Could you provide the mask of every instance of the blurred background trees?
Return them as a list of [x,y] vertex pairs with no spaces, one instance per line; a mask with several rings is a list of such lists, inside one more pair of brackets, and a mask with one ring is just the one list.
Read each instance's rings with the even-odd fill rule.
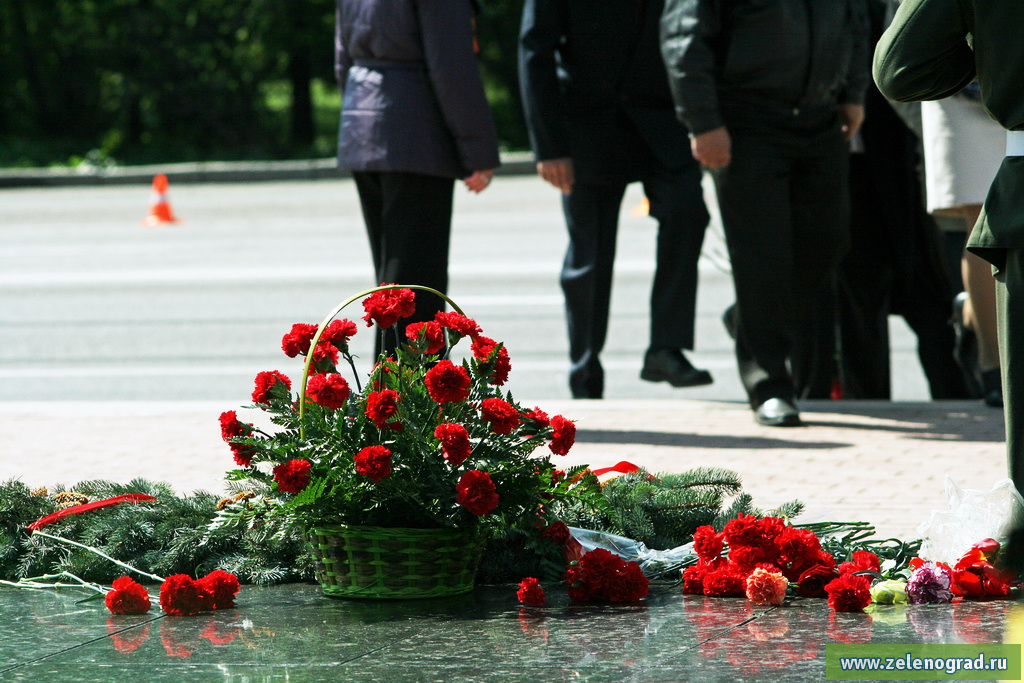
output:
[[[153,163],[198,160],[289,159],[333,156],[340,100],[333,74],[334,0],[205,0],[195,3],[165,0],[3,0],[0,4],[0,166],[43,166],[55,164]],[[484,0],[478,18],[481,67],[505,149],[523,149],[527,143],[516,79],[516,43],[522,0]]]

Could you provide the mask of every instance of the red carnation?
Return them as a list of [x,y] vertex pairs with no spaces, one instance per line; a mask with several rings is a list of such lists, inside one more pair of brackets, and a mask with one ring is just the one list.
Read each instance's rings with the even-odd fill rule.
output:
[[333,344],[323,341],[319,341],[313,351],[314,368],[320,371],[331,370],[337,365],[339,357],[339,351]]
[[532,422],[533,423],[531,431],[529,433],[534,434],[543,429],[544,429],[551,425],[550,418],[546,412],[537,407],[536,407],[531,411],[523,412],[522,417]]
[[514,406],[499,398],[489,398],[482,401],[481,406],[481,418],[490,423],[493,432],[500,435],[506,435],[521,424],[520,415]]
[[745,595],[745,577],[734,562],[728,562],[716,569],[708,572],[703,579],[703,585],[704,595],[712,597],[739,596]]
[[418,322],[410,323],[406,328],[406,337],[412,342],[417,342],[423,336],[427,343],[424,353],[428,355],[436,354],[444,348],[445,344],[445,339],[442,327],[439,323],[432,321],[426,322]]
[[348,383],[340,374],[334,373],[310,376],[307,385],[306,396],[315,403],[331,410],[337,410],[345,406],[350,394],[350,388]]
[[808,568],[799,576],[797,581],[798,585],[797,592],[801,597],[808,597],[823,598],[828,596],[824,588],[839,576],[834,566],[822,563],[813,565]]
[[696,529],[693,536],[694,550],[698,557],[702,560],[707,561],[711,561],[719,557],[723,549],[723,537],[711,525],[703,525]]
[[294,358],[301,354],[305,355],[308,351],[312,340],[319,326],[312,324],[296,323],[286,335],[282,338],[282,349],[289,358]]
[[320,338],[320,342],[326,342],[332,344],[344,353],[348,353],[348,343],[358,330],[356,323],[347,319],[342,319],[333,321],[328,324]]
[[845,574],[825,585],[825,590],[828,595],[828,606],[838,612],[850,612],[861,611],[871,602],[870,587],[870,580],[865,576],[849,574]]
[[805,570],[819,561],[819,554],[821,550],[820,541],[814,533],[807,529],[799,529],[788,525],[779,536],[776,542],[780,552],[779,565],[786,577],[794,583]]
[[215,570],[196,582],[200,592],[203,605],[203,609],[210,609],[214,610],[235,607],[235,595],[240,591],[240,585],[236,575],[220,570]]
[[471,452],[471,446],[467,430],[463,425],[455,423],[441,423],[435,428],[434,435],[441,443],[445,459],[455,466],[459,466],[467,459]]
[[685,568],[682,573],[683,583],[682,593],[702,595],[704,592],[703,581],[708,571],[708,567],[702,559],[696,563]]
[[164,612],[173,616],[189,616],[199,613],[203,608],[203,602],[199,587],[195,581],[189,576],[184,574],[177,574],[166,578],[161,587],[159,601]]
[[354,456],[356,472],[371,479],[376,483],[392,474],[391,460],[392,452],[386,447],[378,445],[364,448]]
[[237,413],[234,411],[225,411],[220,415],[219,419],[222,437],[225,441],[232,438],[249,436],[252,432],[252,425],[241,422],[237,418]]
[[867,571],[880,572],[880,559],[875,555],[867,551],[859,550],[853,552],[851,561],[841,563],[837,568],[839,574],[845,574],[863,571]]
[[630,561],[625,563],[623,567],[616,572],[615,578],[606,585],[605,591],[609,602],[630,603],[639,601],[648,594],[649,581],[636,562]]
[[443,327],[461,337],[466,336],[475,337],[481,333],[481,329],[475,321],[462,314],[455,312],[441,311],[436,314],[434,320]]
[[[366,298],[363,303],[366,314],[363,318],[368,327],[375,323],[382,328],[389,328],[396,324],[399,319],[411,316],[415,311],[415,295],[412,289],[386,289],[375,292]],[[388,282],[381,285],[386,287]]]
[[278,485],[278,490],[285,493],[299,493],[309,484],[311,465],[309,461],[302,459],[293,459],[273,467],[273,476]]
[[490,384],[501,386],[506,382],[511,369],[509,356],[505,347],[492,339],[482,336],[478,336],[473,339],[471,347],[475,358],[480,361],[487,376]]
[[545,606],[546,598],[544,590],[537,579],[533,577],[528,577],[519,583],[519,588],[517,592],[517,597],[519,602],[530,606],[539,607]]
[[447,360],[443,360],[438,363],[425,374],[424,380],[428,393],[434,401],[440,404],[461,402],[468,399],[471,380],[464,367],[458,366]]
[[567,525],[561,521],[557,521],[546,528],[542,534],[543,538],[550,540],[558,545],[563,546],[572,538],[571,533]]
[[389,422],[398,412],[399,395],[397,391],[388,389],[372,392],[367,396],[366,411],[367,417],[373,421],[378,429],[401,429],[401,422]]
[[250,467],[252,458],[256,452],[255,447],[249,445],[237,443],[230,443],[229,445],[232,452],[234,461],[241,467]]
[[550,425],[553,430],[552,442],[548,445],[552,452],[557,455],[566,455],[573,445],[575,441],[576,431],[576,424],[560,415],[556,415],[550,419]]
[[478,470],[470,470],[463,474],[456,486],[457,502],[473,514],[477,516],[486,516],[498,506],[499,500],[494,483],[488,473]]
[[291,381],[277,370],[260,372],[255,379],[255,388],[252,394],[252,401],[257,404],[268,404],[272,399],[287,400],[290,398]]
[[113,614],[142,614],[148,612],[151,606],[150,597],[145,588],[140,584],[126,575],[113,581],[111,591],[106,594],[105,601],[108,610]]

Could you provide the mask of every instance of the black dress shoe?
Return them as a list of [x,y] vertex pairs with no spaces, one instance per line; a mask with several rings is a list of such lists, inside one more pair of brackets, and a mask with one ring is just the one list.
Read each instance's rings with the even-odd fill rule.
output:
[[798,426],[802,424],[797,408],[790,401],[780,398],[770,398],[759,406],[755,412],[755,418],[758,424],[766,426],[774,426],[783,427]]
[[978,344],[976,334],[963,324],[963,309],[968,296],[967,292],[960,292],[953,300],[953,313],[951,321],[955,334],[954,351],[954,359],[961,370],[967,390],[972,397],[986,397],[987,393],[983,384],[982,374],[978,362]]
[[1002,408],[1004,404],[1000,368],[994,368],[986,371],[982,371],[981,376],[984,394],[983,397],[984,402],[987,406],[997,408]]
[[707,370],[694,368],[679,349],[663,349],[650,349],[645,353],[644,365],[640,375],[641,379],[652,382],[667,382],[674,387],[688,387],[706,385],[713,383],[713,378]]

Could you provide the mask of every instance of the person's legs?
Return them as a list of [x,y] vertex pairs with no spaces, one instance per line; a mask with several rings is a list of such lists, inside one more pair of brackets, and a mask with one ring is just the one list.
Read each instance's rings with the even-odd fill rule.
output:
[[695,161],[683,169],[674,171],[662,168],[642,183],[650,204],[650,214],[659,224],[657,241],[656,270],[651,292],[650,342],[652,347],[681,348],[692,350],[694,346],[694,324],[698,278],[698,263],[705,233],[710,217],[704,203],[700,169]]
[[[998,381],[1000,364],[998,339],[995,285],[990,264],[979,257],[965,250],[961,262],[961,271],[967,298],[963,303],[962,322],[965,328],[974,332],[977,342],[978,366],[981,373],[983,396],[986,403],[995,407],[1002,405],[1001,388]],[[981,213],[981,204],[961,207],[968,229],[968,239]]]
[[626,184],[588,184],[576,182],[570,195],[563,195],[563,209],[569,234],[569,243],[563,264],[560,279],[565,299],[570,358],[570,388],[574,398],[599,398],[603,396],[604,376],[599,357],[606,338],[619,211]]
[[769,399],[776,398],[793,401],[794,389],[787,362],[793,346],[795,317],[793,299],[793,242],[790,203],[791,161],[767,136],[747,135],[733,131],[731,164],[715,172],[716,189],[732,266],[736,303],[727,316],[727,323],[735,340],[740,375],[752,407],[756,409]]
[[650,297],[650,341],[640,376],[644,380],[657,382],[664,381],[678,387],[706,385],[713,381],[709,372],[694,368],[681,349],[693,349],[698,267],[705,230],[710,218],[704,203],[700,169],[695,160],[691,159],[682,169],[672,170],[659,166],[656,171],[642,181],[650,205],[650,214],[659,223],[656,253],[656,269]]
[[829,385],[831,376],[816,376],[821,372],[828,372],[828,365],[815,358],[819,345],[814,344],[815,331],[822,326],[821,316],[826,312],[834,318],[824,323],[828,327],[835,326],[834,309],[827,305],[835,271],[849,249],[848,145],[837,129],[827,130],[805,140],[801,157],[794,163],[791,185],[793,236],[793,312],[797,334],[797,344],[811,344],[811,348],[793,352],[792,370],[797,386]]
[[[445,293],[448,285],[447,274],[454,180],[448,178],[401,172],[361,173],[354,174],[374,259],[377,282],[427,286]],[[408,323],[432,319],[444,307],[443,300],[429,293],[417,292],[416,313],[398,323],[400,333]],[[378,339],[377,352],[384,350],[391,354],[398,342],[392,333],[386,333],[382,345]]]

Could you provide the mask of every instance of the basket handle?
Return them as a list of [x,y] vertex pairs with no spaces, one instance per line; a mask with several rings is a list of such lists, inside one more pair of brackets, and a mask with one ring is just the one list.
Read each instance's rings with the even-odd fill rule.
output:
[[340,311],[355,301],[380,291],[395,289],[412,289],[425,291],[437,295],[450,305],[459,314],[464,315],[462,309],[445,294],[437,290],[426,286],[392,284],[378,286],[351,296],[333,309],[329,315],[321,322],[310,343],[309,351],[305,359],[301,381],[298,392],[299,410],[299,438],[304,440],[304,430],[303,419],[305,411],[305,401],[306,386],[311,366],[314,356],[313,352],[327,326]]

